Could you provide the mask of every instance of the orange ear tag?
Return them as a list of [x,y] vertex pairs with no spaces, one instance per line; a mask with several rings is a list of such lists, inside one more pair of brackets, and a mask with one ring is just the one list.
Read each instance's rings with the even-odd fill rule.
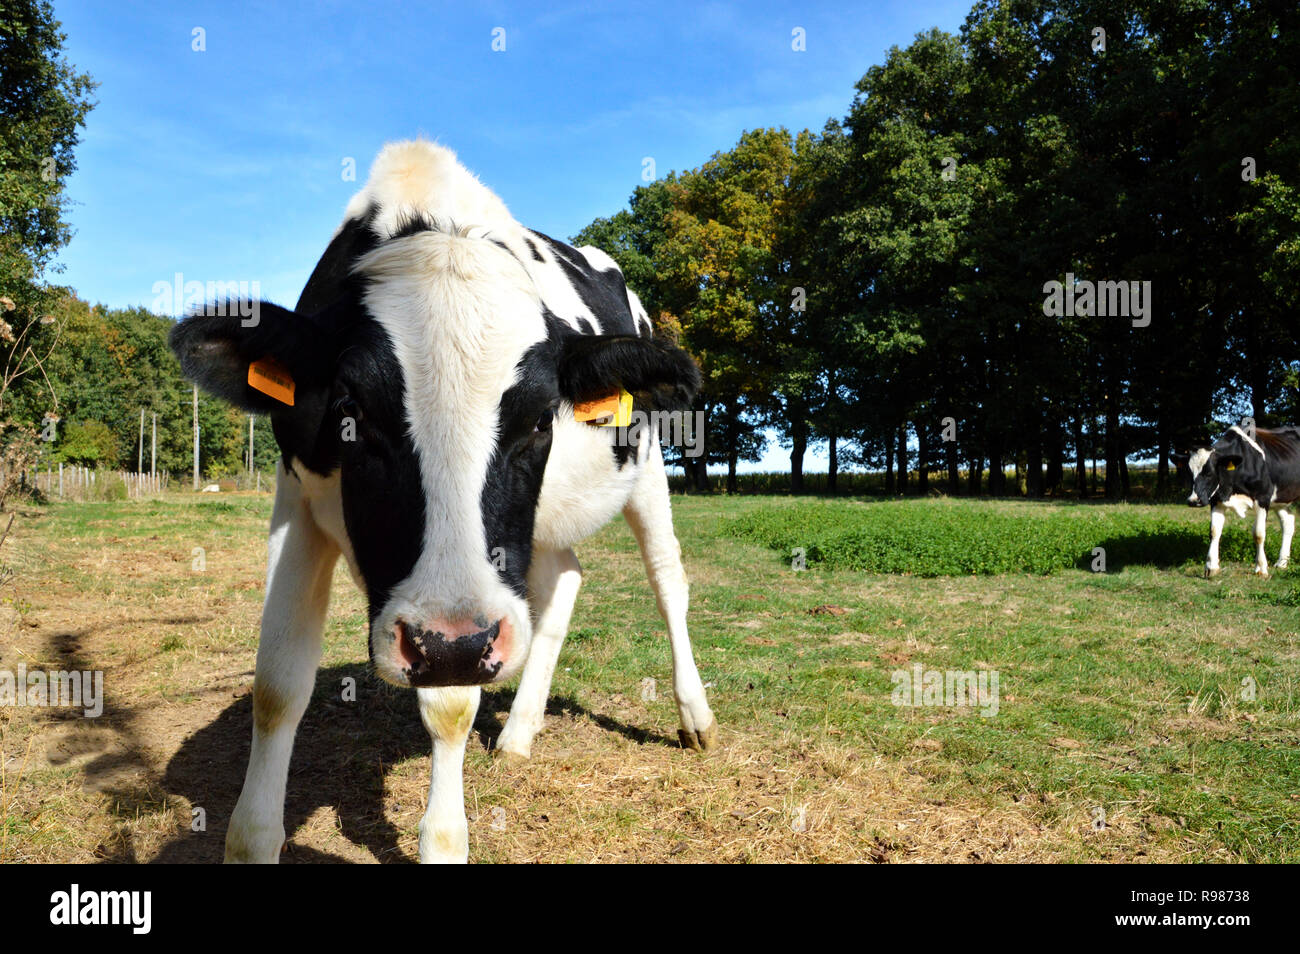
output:
[[631,394],[624,389],[620,390],[593,400],[574,405],[574,421],[605,427],[626,427],[630,425],[633,400]]
[[249,386],[289,406],[294,406],[295,383],[286,367],[274,358],[268,355],[250,364],[247,381]]

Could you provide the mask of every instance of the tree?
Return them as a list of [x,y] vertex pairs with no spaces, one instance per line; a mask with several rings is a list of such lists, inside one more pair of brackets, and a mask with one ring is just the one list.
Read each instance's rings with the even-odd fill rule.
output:
[[738,461],[758,459],[766,442],[760,426],[772,411],[776,353],[769,331],[787,307],[780,300],[776,261],[776,237],[794,164],[794,141],[786,129],[761,129],[744,133],[737,145],[667,185],[673,206],[666,219],[666,234],[656,249],[655,261],[663,307],[681,327],[683,344],[700,360],[704,380],[700,401],[707,416],[710,444],[718,446],[727,467],[727,490],[735,492]]
[[108,426],[98,421],[86,421],[67,424],[55,456],[58,461],[84,466],[95,467],[102,465],[116,466],[118,462],[118,449],[116,437]]
[[830,459],[829,490],[834,491],[839,458],[838,441],[849,429],[843,391],[847,368],[843,360],[853,336],[847,319],[856,311],[851,277],[844,258],[835,253],[835,217],[844,200],[845,168],[850,156],[849,141],[839,121],[829,121],[819,136],[805,131],[796,138],[794,162],[782,215],[778,218],[774,260],[778,301],[787,303],[770,330],[770,342],[776,353],[774,377],[775,406],[769,422],[791,449],[791,493],[803,493],[803,460],[811,441],[826,440]]
[[[677,328],[705,367],[711,446],[718,444],[733,473],[746,437],[773,426],[792,449],[792,486],[801,486],[803,454],[811,441],[827,441],[832,489],[841,453],[884,470],[887,493],[927,489],[929,468],[944,465],[953,494],[965,462],[971,493],[1064,493],[1067,458],[1075,463],[1074,493],[1095,491],[1098,459],[1105,460],[1104,492],[1113,499],[1130,494],[1128,459],[1156,457],[1158,491],[1169,488],[1168,454],[1248,411],[1262,424],[1294,419],[1300,407],[1300,140],[1300,6],[1241,0],[1143,0],[1119,6],[1102,0],[977,0],[958,35],[928,30],[863,74],[843,122],[829,121],[819,136],[756,129],[728,151],[666,183],[651,202],[597,223],[667,324]],[[1097,293],[1090,306],[1056,310],[1049,299],[1052,283],[1071,296]]]
[[39,0],[6,0],[0,7],[0,152],[0,281],[11,296],[19,286],[39,279],[54,253],[68,241],[71,232],[63,216],[67,201],[62,191],[67,177],[76,169],[74,150],[79,141],[79,130],[93,105],[88,98],[95,85],[87,74],[79,73],[61,56],[64,37],[50,3]]
[[75,168],[74,150],[91,103],[88,97],[94,85],[87,75],[76,72],[61,55],[64,38],[49,3],[30,0],[0,1],[0,305],[4,310],[0,339],[0,357],[5,367],[0,403],[0,451],[7,473],[23,472],[32,462],[30,450],[37,447],[33,422],[14,419],[11,410],[20,391],[45,391],[41,416],[56,411],[58,402],[49,394],[42,364],[59,342],[61,327],[49,314],[51,304],[62,292],[44,284],[44,275],[55,252],[67,242],[71,233],[65,219],[64,183]]

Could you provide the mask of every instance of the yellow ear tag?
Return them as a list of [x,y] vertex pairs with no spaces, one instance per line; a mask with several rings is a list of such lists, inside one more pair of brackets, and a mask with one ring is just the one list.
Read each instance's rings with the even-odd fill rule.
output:
[[574,404],[574,417],[577,422],[606,427],[626,427],[630,425],[633,402],[632,395],[624,389],[620,390],[590,401]]
[[289,406],[294,406],[295,383],[286,367],[274,358],[268,355],[250,364],[247,381],[249,386]]
[[1236,465],[1230,462],[1225,464],[1225,470],[1235,470]]

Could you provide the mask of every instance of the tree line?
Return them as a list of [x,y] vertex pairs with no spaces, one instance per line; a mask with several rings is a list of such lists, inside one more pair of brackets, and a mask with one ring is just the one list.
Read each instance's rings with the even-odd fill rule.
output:
[[[1262,424],[1296,420],[1300,374],[1300,215],[1296,3],[1234,0],[1142,0],[1129,4],[1059,0],[980,0],[955,35],[936,29],[889,53],[858,80],[845,115],[817,131],[755,128],[701,165],[639,185],[624,209],[593,222],[572,239],[611,253],[665,335],[679,339],[703,368],[704,456],[677,458],[694,489],[709,488],[708,464],[724,466],[733,491],[739,462],[759,459],[769,431],[791,450],[790,489],[801,492],[808,449],[825,447],[830,472],[817,485],[833,493],[843,467],[883,471],[885,493],[1088,494],[1088,463],[1101,461],[1107,497],[1129,492],[1128,460],[1158,459],[1157,492],[1168,489],[1168,452],[1208,439],[1240,413]],[[53,253],[69,239],[63,190],[95,85],[61,56],[62,36],[48,2],[7,3],[0,12],[0,429],[6,467],[22,457],[135,469],[141,408],[158,413],[159,467],[185,473],[190,459],[190,391],[164,341],[171,321],[144,310],[94,308],[51,280]],[[200,397],[201,459],[209,477],[242,470],[248,418],[212,399]],[[268,468],[277,451],[263,419],[256,434],[256,464]]]
[[659,325],[699,358],[706,382],[697,406],[707,417],[705,456],[680,460],[696,488],[709,486],[705,463],[726,465],[728,489],[735,489],[737,463],[757,459],[770,430],[792,451],[791,488],[803,489],[803,456],[817,443],[829,456],[828,490],[846,464],[884,471],[886,493],[927,492],[935,483],[954,493],[1088,494],[1087,462],[1102,461],[1106,496],[1129,493],[1128,460],[1157,458],[1157,493],[1170,488],[1169,452],[1210,438],[1240,414],[1260,423],[1296,420],[1300,333],[1295,310],[1300,261],[1298,6],[1293,3],[1141,0],[1135,3],[981,0],[956,35],[932,29],[864,73],[844,118],[829,120],[819,132],[756,128],[700,166],[636,187],[625,209],[587,225],[573,240],[611,253]]
[[[187,474],[192,462],[192,393],[165,341],[173,321],[142,308],[109,309],[91,305],[57,282],[56,252],[71,239],[65,184],[76,167],[75,153],[86,117],[94,107],[95,81],[63,56],[64,35],[50,3],[41,0],[0,2],[0,473],[11,482],[29,468],[73,464],[135,471],[139,463],[140,413],[146,411],[144,465],[149,467],[157,418],[157,468]],[[244,470],[249,418],[215,399],[199,396],[200,458],[204,474],[211,479]],[[256,421],[254,464],[261,471],[271,469],[278,454],[267,420]]]

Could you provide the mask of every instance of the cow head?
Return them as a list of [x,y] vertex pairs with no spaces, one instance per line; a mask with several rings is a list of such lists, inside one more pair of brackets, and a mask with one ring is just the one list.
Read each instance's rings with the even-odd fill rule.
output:
[[[556,422],[573,428],[572,405],[625,387],[644,410],[685,410],[699,385],[699,371],[689,355],[667,342],[624,335],[580,335],[548,313],[518,259],[490,237],[426,227],[410,229],[357,255],[326,308],[301,314],[263,302],[228,303],[184,318],[170,339],[185,374],[206,390],[248,411],[270,415],[290,479],[338,480],[350,562],[364,584],[369,603],[371,658],[380,677],[399,686],[466,685],[506,679],[524,663],[532,636],[525,593],[535,513]],[[295,383],[292,407],[249,386],[249,365],[270,357]]]
[[1201,507],[1226,501],[1235,494],[1246,493],[1245,484],[1246,471],[1251,469],[1250,464],[1263,461],[1263,453],[1256,442],[1241,427],[1233,426],[1210,447],[1197,447],[1188,454],[1187,467],[1191,477],[1192,489],[1187,501],[1189,506]]

